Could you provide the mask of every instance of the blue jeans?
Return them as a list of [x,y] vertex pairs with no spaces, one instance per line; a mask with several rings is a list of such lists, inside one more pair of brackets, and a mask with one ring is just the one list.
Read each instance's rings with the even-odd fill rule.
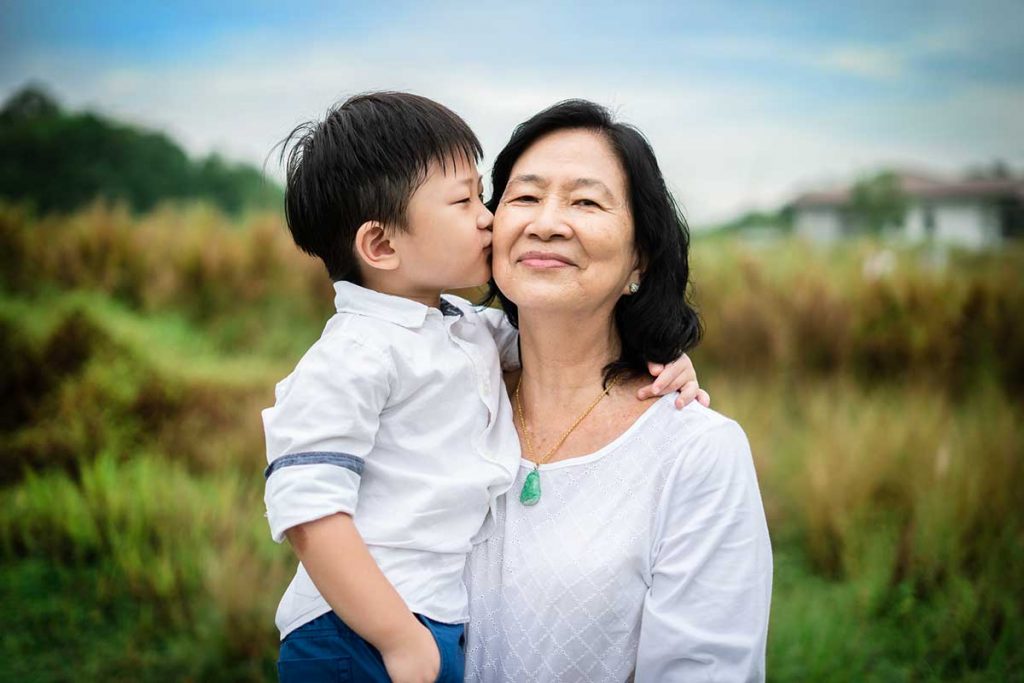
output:
[[[281,643],[278,664],[278,675],[281,683],[356,682],[391,683],[379,651],[353,631],[332,611],[312,620],[290,633]],[[415,615],[430,630],[438,646],[441,662],[437,683],[462,683],[464,676],[464,625],[441,623],[420,615]]]

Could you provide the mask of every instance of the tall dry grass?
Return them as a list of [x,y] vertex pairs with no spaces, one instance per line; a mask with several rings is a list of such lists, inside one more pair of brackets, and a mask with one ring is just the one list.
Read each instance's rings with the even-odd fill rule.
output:
[[787,372],[813,376],[845,375],[873,383],[929,381],[955,395],[974,383],[995,380],[1019,397],[1024,389],[1024,317],[1014,313],[1024,309],[1024,246],[1014,243],[997,252],[975,253],[916,248],[896,249],[871,242],[853,243],[828,251],[794,240],[753,248],[740,244],[698,240],[690,256],[697,301],[708,331],[697,355],[704,363],[741,373]]
[[[741,372],[785,371],[813,375],[853,375],[869,383],[928,379],[953,392],[991,375],[1017,396],[1024,390],[1024,316],[1014,314],[1024,308],[1024,246],[1012,245],[993,253],[949,252],[926,248],[890,248],[871,241],[845,245],[829,253],[792,239],[753,248],[737,243],[697,237],[690,257],[697,300],[708,331],[698,355],[702,363]],[[296,250],[279,216],[257,213],[235,224],[208,206],[166,207],[137,219],[122,207],[98,204],[70,216],[36,219],[19,208],[0,206],[0,284],[11,291],[28,294],[52,287],[103,292],[142,312],[180,311],[229,349],[262,349],[274,354],[295,354],[313,332],[331,310],[329,283],[320,264]]]
[[[714,373],[710,380],[717,408],[738,420],[750,437],[776,551],[782,557],[798,556],[807,573],[789,589],[777,586],[772,649],[776,660],[791,658],[786,666],[806,666],[802,626],[815,619],[824,633],[837,627],[823,622],[839,618],[839,611],[826,609],[817,618],[807,612],[804,591],[847,601],[844,618],[872,625],[875,642],[860,647],[905,660],[918,675],[930,670],[935,680],[957,680],[969,673],[1004,671],[1009,662],[1024,663],[1017,643],[1024,635],[1024,512],[1017,493],[1024,488],[1024,407],[993,383],[956,398],[925,384],[866,387],[850,379],[835,380],[740,377]],[[848,591],[805,588],[812,577]],[[812,679],[833,671],[825,660],[815,674],[803,672]],[[866,669],[843,680],[874,679]],[[843,632],[851,639],[861,630],[850,623]],[[803,604],[798,614],[790,611],[791,604]]]
[[[258,410],[272,402],[272,387],[319,331],[330,306],[331,289],[319,265],[296,251],[279,219],[265,214],[234,223],[205,207],[166,208],[137,219],[116,207],[97,205],[69,217],[38,220],[16,208],[0,207],[0,468],[0,572],[15,578],[0,596],[18,602],[27,627],[1,654],[25,653],[11,679],[66,680],[73,677],[260,681],[273,678],[273,609],[294,561],[287,550],[270,543],[261,514],[263,446]],[[1018,643],[1024,639],[1024,513],[1016,494],[1023,489],[1024,283],[1020,247],[993,253],[942,253],[861,243],[828,252],[790,241],[759,248],[697,238],[692,254],[696,294],[708,333],[694,360],[716,408],[740,421],[751,439],[776,551],[776,585],[768,661],[775,680],[979,680],[1004,678],[1024,666]],[[94,615],[115,614],[114,643],[130,643],[136,657],[91,634],[105,622]],[[52,656],[52,632],[82,663],[76,672]],[[61,611],[73,626],[59,630]]]
[[281,219],[274,213],[251,214],[236,223],[207,205],[166,206],[142,217],[134,217],[122,206],[99,203],[69,216],[49,216],[38,220],[21,208],[0,205],[0,284],[10,291],[31,295],[47,289],[82,290],[104,293],[143,313],[178,311],[202,326],[228,349],[264,349],[274,354],[295,351],[294,332],[320,323],[331,310],[331,287],[322,265],[297,251]]

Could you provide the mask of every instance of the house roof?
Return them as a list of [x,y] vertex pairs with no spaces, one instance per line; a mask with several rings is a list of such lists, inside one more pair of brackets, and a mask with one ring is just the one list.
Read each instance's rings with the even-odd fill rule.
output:
[[[1024,202],[1024,180],[1014,178],[1006,179],[969,179],[947,180],[924,174],[909,172],[898,172],[896,176],[900,188],[905,195],[911,198],[937,200],[990,198],[995,199],[1014,198]],[[836,207],[846,205],[851,201],[852,186],[841,186],[828,189],[803,193],[790,204],[795,208]]]

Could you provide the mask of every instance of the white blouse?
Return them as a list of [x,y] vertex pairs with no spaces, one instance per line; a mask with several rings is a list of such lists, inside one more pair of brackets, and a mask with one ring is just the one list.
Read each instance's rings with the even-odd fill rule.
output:
[[763,681],[772,571],[769,537],[748,442],[736,422],[694,402],[677,412],[671,395],[663,397],[613,442],[594,453],[540,467],[541,499],[533,508],[520,504],[517,494],[533,464],[523,460],[513,489],[494,507],[497,532],[473,550],[466,568],[470,600],[466,670],[467,681],[661,681]]

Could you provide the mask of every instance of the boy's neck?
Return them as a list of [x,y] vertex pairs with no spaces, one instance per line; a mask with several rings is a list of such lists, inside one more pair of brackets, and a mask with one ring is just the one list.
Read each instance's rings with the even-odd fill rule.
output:
[[411,300],[433,308],[439,308],[441,290],[426,288],[419,288],[401,283],[392,281],[388,278],[384,278],[364,275],[363,282],[364,287],[381,293]]
[[440,291],[428,293],[413,293],[395,292],[383,291],[383,293],[401,297],[420,303],[432,308],[439,308],[440,304]]

